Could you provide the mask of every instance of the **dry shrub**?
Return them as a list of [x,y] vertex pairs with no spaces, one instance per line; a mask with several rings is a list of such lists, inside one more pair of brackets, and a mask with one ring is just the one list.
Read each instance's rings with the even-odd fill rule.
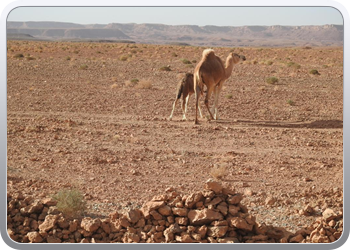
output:
[[152,88],[152,82],[150,80],[142,79],[140,80],[139,80],[136,86],[136,88],[141,89],[148,89]]
[[210,172],[210,175],[216,179],[220,179],[226,175],[227,175],[227,171],[228,173],[226,166],[222,165],[220,166],[214,166]]
[[78,190],[74,189],[70,190],[61,190],[56,194],[52,197],[57,201],[57,205],[58,210],[62,212],[64,215],[69,216],[74,216],[83,214],[86,208],[86,202],[84,201],[82,193]]
[[112,90],[113,89],[118,87],[118,85],[119,84],[115,83],[111,85]]

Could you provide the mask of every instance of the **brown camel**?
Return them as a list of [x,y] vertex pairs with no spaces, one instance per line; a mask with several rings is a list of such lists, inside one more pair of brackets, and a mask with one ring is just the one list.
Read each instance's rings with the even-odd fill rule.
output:
[[[186,74],[178,85],[176,93],[176,98],[173,104],[173,108],[170,116],[169,119],[170,120],[172,119],[174,110],[177,103],[181,96],[182,94],[182,102],[183,120],[186,120],[186,115],[188,102],[190,97],[194,92],[193,75],[192,73],[186,73]],[[198,107],[200,115],[202,118],[202,114],[200,108],[201,107]]]
[[[195,124],[198,124],[197,112],[198,106],[199,97],[199,93],[203,94],[203,88],[205,84],[207,88],[207,92],[205,100],[205,104],[210,115],[211,119],[218,119],[217,108],[218,103],[219,95],[224,83],[231,75],[233,68],[234,64],[236,64],[240,61],[246,60],[245,56],[232,53],[229,54],[224,65],[223,61],[217,56],[215,54],[213,49],[207,49],[203,51],[203,52],[201,61],[197,65],[194,71],[194,87],[196,102],[196,113]],[[214,104],[213,109],[215,118],[213,117],[212,113],[209,108],[209,99],[212,93],[214,91]]]

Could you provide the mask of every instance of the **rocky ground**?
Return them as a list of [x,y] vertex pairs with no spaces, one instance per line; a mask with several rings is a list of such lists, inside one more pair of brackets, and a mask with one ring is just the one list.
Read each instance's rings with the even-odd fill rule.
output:
[[[235,66],[231,76],[226,82],[219,101],[219,121],[209,121],[203,117],[198,125],[194,125],[194,97],[190,99],[186,122],[182,120],[180,105],[176,109],[173,120],[168,121],[175,95],[176,86],[185,72],[192,72],[205,47],[191,47],[131,44],[8,41],[7,74],[7,190],[9,194],[45,198],[51,197],[60,190],[74,188],[80,190],[89,205],[85,215],[94,218],[102,218],[113,212],[140,208],[155,195],[163,194],[168,187],[186,194],[200,191],[207,180],[211,177],[243,194],[242,202],[259,223],[283,228],[295,234],[301,227],[311,225],[328,208],[340,214],[343,205],[343,49],[338,47],[268,48],[214,48],[216,53],[223,59],[232,51],[246,56],[247,60]],[[265,79],[274,76],[279,81],[270,85]],[[314,68],[319,74],[309,73]],[[202,102],[202,110],[206,113]]]
[[142,209],[131,209],[121,214],[117,212],[111,213],[108,218],[103,219],[87,217],[80,219],[68,218],[57,209],[58,202],[53,199],[47,198],[40,201],[22,195],[8,196],[8,235],[15,241],[26,243],[59,243],[63,242],[72,243],[113,243],[117,242],[130,243],[274,243],[330,243],[339,239],[343,231],[343,213],[327,208],[315,222],[293,233],[289,232],[283,228],[256,222],[256,218],[249,213],[247,207],[241,204],[243,195],[228,187],[224,187],[217,182],[208,179],[202,191],[186,195],[181,195],[169,187],[165,194],[156,196],[150,201],[143,204]]

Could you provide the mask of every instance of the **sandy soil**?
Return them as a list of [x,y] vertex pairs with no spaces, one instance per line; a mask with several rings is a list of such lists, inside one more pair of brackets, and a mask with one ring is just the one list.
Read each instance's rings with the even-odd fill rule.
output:
[[[80,190],[88,202],[88,215],[93,216],[105,216],[111,212],[140,206],[170,186],[185,194],[201,190],[207,178],[215,178],[233,186],[246,196],[243,201],[260,222],[281,226],[293,231],[310,222],[326,207],[342,209],[343,161],[343,49],[338,47],[318,48],[234,48],[234,52],[245,55],[248,60],[235,66],[231,76],[226,83],[220,97],[219,110],[220,120],[212,121],[202,118],[199,125],[194,125],[194,97],[190,99],[186,122],[181,120],[182,112],[179,104],[172,121],[168,121],[175,95],[176,85],[185,72],[192,72],[205,47],[189,47],[134,44],[37,42],[8,41],[7,98],[7,153],[8,193],[20,192],[41,197],[48,197],[65,188],[75,188]],[[224,60],[232,48],[215,48],[216,53]],[[312,206],[316,212],[311,216],[300,215],[306,205]],[[278,83],[268,84],[265,79],[272,76],[278,77]],[[320,75],[309,74],[311,69],[317,69]],[[171,71],[159,70],[165,66],[170,66]],[[192,64],[185,64],[182,59],[190,60]],[[202,101],[202,110],[207,114]]]

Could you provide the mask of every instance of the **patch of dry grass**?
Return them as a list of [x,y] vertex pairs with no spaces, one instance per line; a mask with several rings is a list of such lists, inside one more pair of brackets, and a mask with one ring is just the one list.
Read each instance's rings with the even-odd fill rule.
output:
[[224,165],[220,165],[222,166],[214,166],[210,172],[210,174],[213,178],[217,179],[221,179],[222,178],[226,175],[227,175],[228,171],[226,166]]
[[140,79],[135,87],[139,89],[148,89],[152,88],[152,81],[151,81],[147,79],[141,79],[141,81]]
[[60,211],[67,216],[73,216],[80,215],[85,211],[86,207],[86,202],[85,202],[82,194],[79,190],[73,189],[71,190],[61,190],[56,193],[53,197],[57,202],[57,207],[59,211]]

